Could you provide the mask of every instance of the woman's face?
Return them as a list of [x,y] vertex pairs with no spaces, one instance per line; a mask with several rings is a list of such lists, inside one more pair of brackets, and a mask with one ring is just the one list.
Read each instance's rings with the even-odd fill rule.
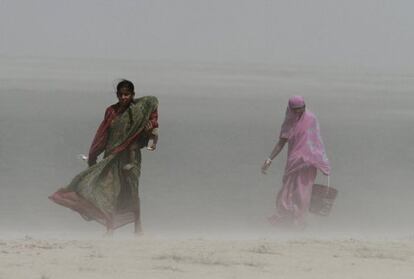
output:
[[301,116],[305,110],[305,106],[297,108],[292,108],[291,110],[296,114],[294,115]]
[[123,87],[117,92],[117,96],[119,101],[119,104],[123,107],[127,107],[132,101],[134,96],[134,92],[132,92],[127,88]]

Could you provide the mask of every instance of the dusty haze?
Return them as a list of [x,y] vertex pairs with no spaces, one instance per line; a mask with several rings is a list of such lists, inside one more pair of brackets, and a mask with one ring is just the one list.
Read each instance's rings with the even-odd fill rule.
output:
[[[308,107],[318,115],[329,158],[333,164],[332,183],[340,192],[332,215],[328,218],[310,218],[310,230],[337,232],[375,233],[408,232],[414,227],[407,213],[413,210],[411,172],[413,165],[413,115],[411,110],[414,82],[409,76],[361,74],[295,69],[283,69],[261,65],[176,64],[108,61],[48,60],[36,59],[28,60],[2,60],[1,104],[1,178],[2,192],[0,205],[2,231],[98,231],[98,225],[84,222],[77,214],[49,202],[46,197],[60,186],[67,184],[86,165],[77,158],[77,154],[87,152],[90,142],[107,106],[116,101],[113,91],[114,76],[130,78],[137,84],[137,95],[154,95],[159,97],[161,134],[158,151],[152,153],[144,151],[141,187],[144,226],[149,231],[159,233],[229,233],[254,234],[271,233],[265,218],[272,213],[276,191],[280,188],[285,160],[285,152],[278,157],[267,176],[260,175],[259,167],[274,145],[283,118],[288,96],[301,93],[306,98]],[[320,174],[319,182],[326,182]]]
[[[286,150],[275,161],[268,176],[260,175],[259,167],[275,144],[289,95],[299,94],[304,96],[308,106],[319,118],[323,137],[333,170],[331,182],[340,192],[330,218],[311,217],[309,231],[351,234],[412,233],[414,222],[410,213],[414,211],[412,179],[414,157],[413,138],[414,70],[411,51],[414,46],[412,11],[414,4],[403,1],[349,1],[340,4],[327,1],[240,1],[122,1],[112,3],[100,1],[4,1],[0,2],[0,182],[0,232],[15,234],[46,232],[53,234],[99,231],[101,226],[85,222],[74,213],[47,200],[48,195],[71,180],[85,166],[76,156],[86,152],[106,107],[116,101],[113,88],[117,78],[126,78],[135,82],[137,95],[156,95],[160,101],[160,148],[154,153],[144,152],[141,184],[144,230],[159,234],[248,234],[258,236],[275,234],[264,219],[273,213],[276,192],[281,186]],[[326,182],[319,174],[318,181]]]

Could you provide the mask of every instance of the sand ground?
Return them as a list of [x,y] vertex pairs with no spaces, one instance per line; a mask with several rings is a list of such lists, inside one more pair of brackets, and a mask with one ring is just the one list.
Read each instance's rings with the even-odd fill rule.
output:
[[333,240],[309,239],[286,239],[282,240],[260,239],[235,240],[193,239],[159,239],[146,236],[134,239],[89,239],[67,240],[37,239],[27,236],[23,239],[0,239],[0,278],[26,279],[31,278],[45,279],[88,278],[126,278],[249,278],[377,278],[411,278],[414,273],[414,239],[380,240],[337,239]]

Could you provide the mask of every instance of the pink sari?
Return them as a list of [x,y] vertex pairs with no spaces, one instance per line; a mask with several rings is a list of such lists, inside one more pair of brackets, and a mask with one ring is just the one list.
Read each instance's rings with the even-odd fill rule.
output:
[[305,218],[309,208],[312,189],[318,169],[325,175],[330,175],[330,166],[320,134],[319,124],[315,115],[311,112],[306,110],[299,118],[291,109],[305,106],[303,98],[299,96],[295,96],[289,99],[289,105],[286,112],[286,117],[281,129],[280,138],[284,138],[288,140],[288,156],[283,179],[283,186],[277,195],[276,204],[277,213],[268,219],[273,224],[287,223],[297,225],[301,227],[305,225]]

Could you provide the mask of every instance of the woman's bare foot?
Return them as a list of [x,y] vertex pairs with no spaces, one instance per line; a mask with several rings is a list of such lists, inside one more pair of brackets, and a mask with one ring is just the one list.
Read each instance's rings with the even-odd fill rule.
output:
[[135,237],[142,237],[144,235],[143,231],[135,231],[134,233]]
[[111,238],[113,237],[114,231],[113,229],[107,229],[107,230],[104,235],[104,237]]
[[112,219],[108,218],[106,221],[106,231],[105,236],[108,237],[112,237],[114,233],[114,228]]
[[134,234],[137,236],[142,236],[143,234],[143,232],[142,227],[140,222],[139,221],[135,223],[134,230]]

